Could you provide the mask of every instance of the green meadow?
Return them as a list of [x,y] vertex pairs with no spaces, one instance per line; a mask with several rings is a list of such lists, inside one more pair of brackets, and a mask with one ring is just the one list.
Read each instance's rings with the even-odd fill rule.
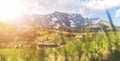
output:
[[101,33],[95,33],[89,34],[91,33],[85,33],[85,36],[83,37],[64,37],[60,40],[65,41],[65,45],[61,47],[46,49],[46,48],[37,49],[27,48],[29,49],[19,48],[1,48],[0,51],[0,61],[118,61],[120,60],[119,56],[120,58],[120,32],[106,32]]

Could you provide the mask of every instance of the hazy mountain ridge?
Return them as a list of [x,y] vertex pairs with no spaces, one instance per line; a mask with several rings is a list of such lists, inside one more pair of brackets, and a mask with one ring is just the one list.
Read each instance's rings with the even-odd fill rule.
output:
[[75,27],[73,28],[78,27],[76,28],[81,27],[89,27],[93,26],[98,25],[98,27],[101,27],[103,25],[109,27],[111,27],[110,23],[109,23],[103,19],[101,18],[89,18],[91,19],[87,18],[81,17],[83,16],[79,14],[69,13],[56,12],[58,11],[54,12],[50,14],[42,16],[38,16],[38,20],[40,20],[40,24],[41,23],[46,26],[51,26],[57,28],[63,27],[64,28],[68,28]]
[[22,17],[16,20],[9,22],[12,24],[23,27],[28,27],[35,26],[39,27],[42,26],[47,27],[58,28],[56,29],[61,28],[76,28],[80,27],[95,28],[99,28],[103,26],[110,27],[111,27],[110,23],[105,20],[101,18],[85,18],[81,16],[83,15],[72,13],[65,13],[54,11],[56,12],[50,13],[52,14],[40,15],[25,15]]

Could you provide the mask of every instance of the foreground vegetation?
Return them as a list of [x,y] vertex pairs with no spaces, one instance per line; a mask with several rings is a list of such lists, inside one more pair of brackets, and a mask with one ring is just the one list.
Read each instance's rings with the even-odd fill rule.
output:
[[52,48],[50,49],[43,48],[39,49],[27,49],[21,48],[23,49],[17,48],[6,48],[0,49],[0,61],[62,61],[60,60],[65,61],[118,61],[120,60],[119,56],[120,58],[120,37],[117,36],[120,36],[120,34],[118,31],[117,33],[113,32],[108,32],[106,33],[97,33],[99,34],[94,33],[90,34],[91,33],[85,33],[85,36],[83,37],[64,37],[60,40],[65,41],[66,46],[65,44],[63,47]]

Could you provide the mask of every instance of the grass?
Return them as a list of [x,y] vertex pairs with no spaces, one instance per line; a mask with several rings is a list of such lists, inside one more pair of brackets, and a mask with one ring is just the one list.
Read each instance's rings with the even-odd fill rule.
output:
[[11,49],[0,49],[0,61],[45,61],[46,58],[44,58],[48,56],[47,55],[44,49],[39,50],[33,49],[15,49],[9,48]]
[[[105,33],[99,34],[95,34],[95,35],[93,34],[90,38],[87,34],[84,38],[85,39],[76,37],[67,38],[61,39],[63,40],[67,40],[66,43],[67,44],[69,45],[66,45],[62,47],[50,49],[39,49],[41,50],[35,49],[20,49],[12,48],[0,49],[0,61],[61,61],[59,60],[64,61],[104,61],[102,60],[111,61],[118,61],[120,60],[119,56],[120,58],[120,48],[116,48],[119,47],[120,47],[120,40],[117,41],[119,42],[117,46],[116,45],[116,37],[114,33],[115,32],[108,32],[107,35],[107,37]],[[118,32],[117,31],[117,35],[120,36],[120,33]],[[73,42],[74,42],[73,44],[69,44],[69,43]]]

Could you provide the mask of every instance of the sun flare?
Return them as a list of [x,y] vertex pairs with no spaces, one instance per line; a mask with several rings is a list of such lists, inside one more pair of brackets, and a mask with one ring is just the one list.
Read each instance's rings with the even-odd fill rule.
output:
[[1,1],[0,2],[0,20],[9,20],[14,19],[22,15],[24,11],[22,6],[22,2],[21,2],[18,0],[3,0]]

